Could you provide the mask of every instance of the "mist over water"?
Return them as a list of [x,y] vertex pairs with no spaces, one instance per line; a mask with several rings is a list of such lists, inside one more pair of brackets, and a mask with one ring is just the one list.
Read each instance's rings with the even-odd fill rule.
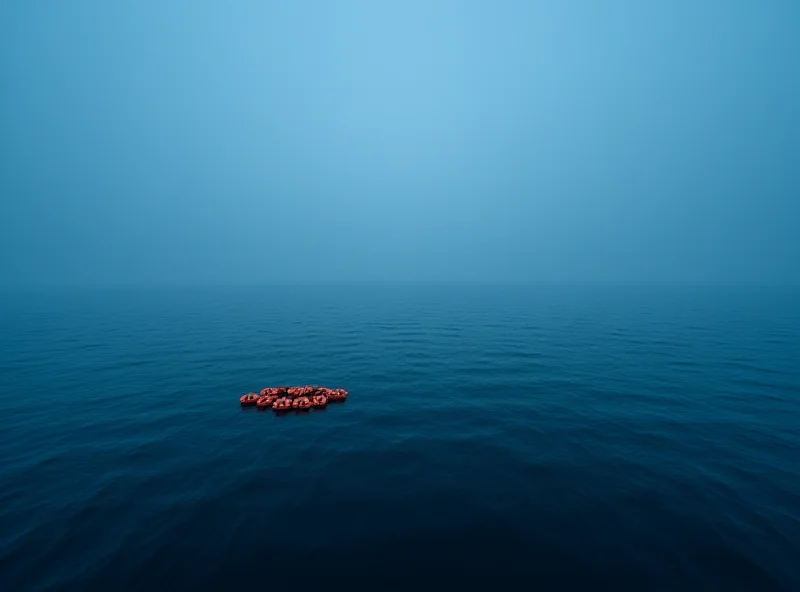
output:
[[[516,1],[170,1],[0,2],[0,525],[0,590],[136,590],[505,588],[651,590],[800,590],[800,441],[795,419],[800,415],[800,166],[800,4],[794,0],[674,2]],[[348,400],[323,411],[279,416],[239,408],[243,392],[292,382],[347,388]]]

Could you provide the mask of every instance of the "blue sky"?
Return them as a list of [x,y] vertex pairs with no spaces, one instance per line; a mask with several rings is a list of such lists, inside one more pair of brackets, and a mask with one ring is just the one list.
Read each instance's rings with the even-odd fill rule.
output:
[[0,193],[0,269],[3,285],[241,283],[312,281],[800,282],[800,4],[796,1],[498,1],[323,1],[248,2],[71,0],[7,2],[0,5]]

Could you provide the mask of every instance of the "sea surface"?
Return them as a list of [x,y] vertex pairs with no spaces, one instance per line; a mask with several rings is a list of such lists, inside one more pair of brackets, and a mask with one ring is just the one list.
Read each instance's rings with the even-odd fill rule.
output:
[[[8,291],[0,299],[0,591],[77,590],[421,589],[800,590],[800,290],[787,288],[661,286],[322,286]],[[308,383],[347,388],[349,400],[321,411],[285,415],[240,408],[239,395],[268,386]]]

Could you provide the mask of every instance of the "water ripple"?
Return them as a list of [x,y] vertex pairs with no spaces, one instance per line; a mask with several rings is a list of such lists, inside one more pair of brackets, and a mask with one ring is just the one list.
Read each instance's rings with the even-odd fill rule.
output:
[[[800,415],[800,317],[797,297],[774,296],[768,309],[749,292],[476,288],[419,288],[394,289],[157,291],[6,300],[0,314],[0,411],[6,419],[0,440],[0,590],[86,590],[305,588],[339,585],[360,588],[501,585],[522,577],[547,589],[665,589],[788,590],[800,588],[800,438],[795,419]],[[298,382],[346,386],[352,393],[347,403],[308,413],[272,414],[238,408],[237,395],[266,385]]]

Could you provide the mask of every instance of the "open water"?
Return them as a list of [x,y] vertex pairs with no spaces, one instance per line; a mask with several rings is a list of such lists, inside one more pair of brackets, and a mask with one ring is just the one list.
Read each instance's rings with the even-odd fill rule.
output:
[[[725,287],[300,286],[277,288],[207,288],[74,290],[3,293],[0,311],[0,590],[83,590],[384,589],[465,589],[800,590],[800,292],[796,289]],[[350,398],[323,411],[284,415],[239,408],[238,396],[264,386],[307,383],[347,388]]]

